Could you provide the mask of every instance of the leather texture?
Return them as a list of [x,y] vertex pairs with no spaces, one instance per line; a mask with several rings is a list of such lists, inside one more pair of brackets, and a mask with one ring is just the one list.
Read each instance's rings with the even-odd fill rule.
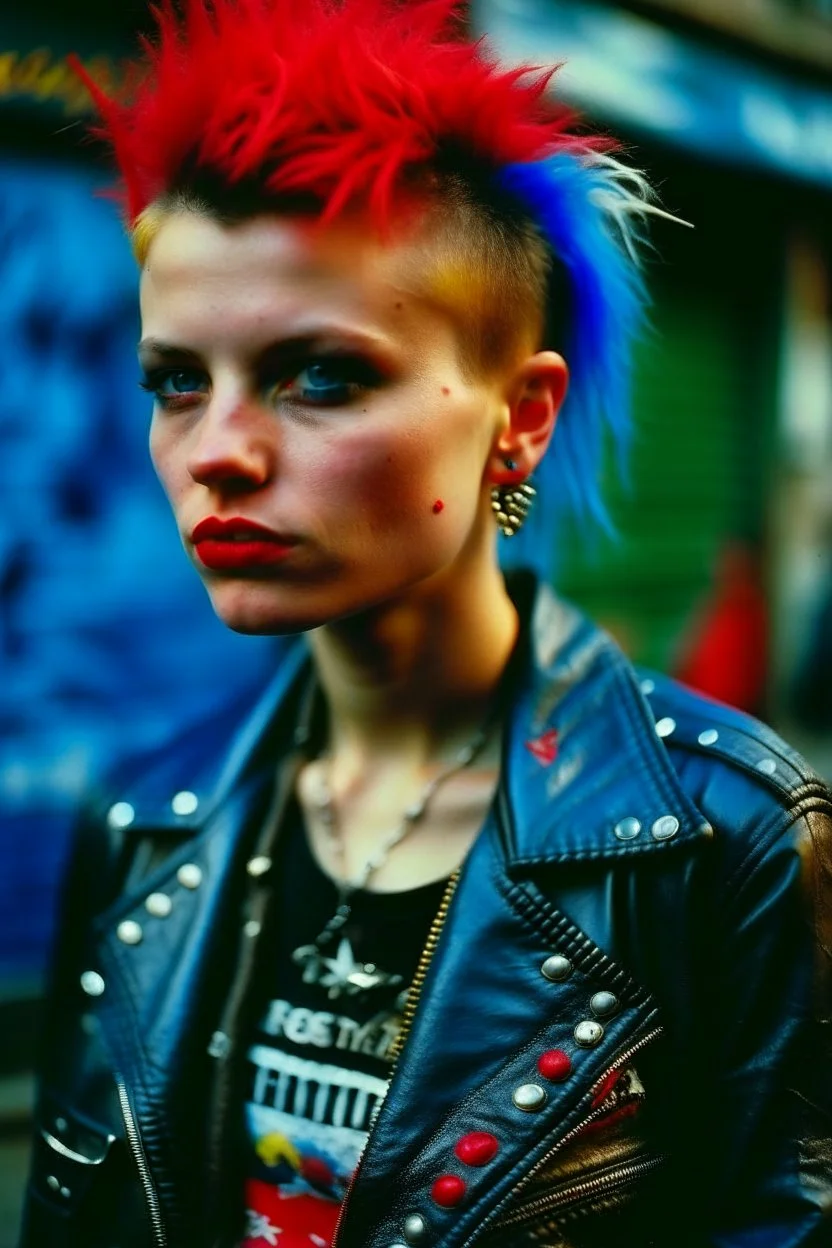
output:
[[[513,588],[523,621],[497,798],[464,867],[426,977],[410,1033],[344,1208],[337,1247],[524,1248],[818,1248],[832,1244],[832,802],[825,783],[767,727],[660,677],[636,672],[608,636],[546,590],[521,577]],[[303,741],[310,672],[305,644],[297,641],[254,711],[238,707],[128,770],[113,790],[91,803],[78,833],[58,937],[33,1163],[20,1248],[231,1248],[240,1233],[239,1114],[245,1041],[267,959],[273,879],[246,871],[252,855],[269,855]],[[486,1165],[468,1166],[456,1157],[455,1144],[471,1132],[488,1132],[500,1145]],[[431,1195],[436,1178],[450,1173],[465,1183],[458,1203],[442,1206]],[[129,802],[136,815],[127,829],[110,829],[106,812],[113,802]],[[555,1050],[570,1058],[566,1077],[546,1078],[537,1062]],[[175,815],[170,800],[184,789],[200,799],[194,814]],[[170,915],[155,918],[144,904],[152,892],[171,898]],[[515,1095],[530,1084],[543,1090],[537,1108],[518,1108]],[[554,953],[566,959],[564,977],[552,980],[540,968]],[[91,969],[104,979],[100,996],[84,993],[80,976]],[[140,925],[140,943],[126,943],[117,933],[126,920]],[[252,916],[262,922],[258,938],[243,934]]]

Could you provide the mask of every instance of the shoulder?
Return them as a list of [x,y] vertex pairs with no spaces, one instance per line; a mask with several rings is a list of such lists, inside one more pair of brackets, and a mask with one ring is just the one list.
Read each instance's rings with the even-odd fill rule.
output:
[[819,815],[827,838],[832,837],[829,823],[832,801],[829,785],[796,750],[789,746],[773,729],[752,716],[698,694],[666,676],[636,670],[640,690],[652,713],[657,737],[672,764],[681,785],[716,832],[716,840],[734,842],[735,851],[758,856],[782,842],[811,815]]
[[802,756],[785,742],[773,729],[752,716],[699,694],[667,676],[635,669],[641,692],[646,698],[654,716],[656,733],[672,755],[701,757],[745,774],[764,784],[767,790],[787,802],[808,786],[824,786],[824,782]]
[[126,758],[108,772],[88,796],[86,815],[118,832],[136,825],[170,826],[181,829],[196,828],[242,778],[265,744],[275,753],[285,747],[284,737],[290,739],[295,724],[290,712],[296,704],[292,696],[304,682],[306,667],[306,650],[300,645],[288,648],[275,675],[266,687],[258,686],[244,689],[206,715],[186,725],[154,748]]

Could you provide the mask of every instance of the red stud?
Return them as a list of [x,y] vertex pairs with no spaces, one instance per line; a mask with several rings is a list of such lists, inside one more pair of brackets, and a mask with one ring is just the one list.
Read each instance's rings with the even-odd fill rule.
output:
[[441,499],[437,499],[433,504],[432,509],[433,513],[437,514],[441,513],[444,509],[444,503]]
[[431,1189],[431,1197],[438,1206],[449,1208],[455,1206],[463,1199],[466,1189],[466,1183],[456,1175],[448,1174],[439,1177],[434,1183]]
[[496,1137],[490,1133],[480,1132],[473,1132],[464,1136],[457,1142],[454,1151],[458,1159],[466,1165],[475,1166],[482,1166],[491,1161],[498,1151],[499,1143]]
[[544,1052],[537,1061],[537,1069],[544,1078],[551,1081],[561,1081],[568,1077],[572,1068],[572,1060],[564,1050],[555,1049]]

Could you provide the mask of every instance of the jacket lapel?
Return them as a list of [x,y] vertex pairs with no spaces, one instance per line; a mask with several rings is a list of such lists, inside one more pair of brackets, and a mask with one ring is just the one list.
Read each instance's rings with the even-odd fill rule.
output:
[[[418,1216],[431,1228],[431,1240],[451,1247],[495,1215],[524,1172],[579,1125],[590,1111],[593,1091],[611,1066],[657,1034],[658,1009],[648,993],[559,907],[544,880],[574,864],[596,863],[601,867],[699,844],[711,831],[680,787],[631,666],[604,634],[540,589],[531,616],[519,690],[506,725],[500,792],[491,817],[468,857],[424,987],[413,1025],[352,1191],[338,1241],[339,1248],[381,1248],[404,1241],[404,1218]],[[456,1152],[460,1139],[484,1131],[499,1141],[496,1157],[481,1169],[461,1164]],[[542,1076],[537,1062],[553,1050],[568,1055],[569,1076],[553,1082]],[[434,1198],[434,1184],[448,1175],[465,1185],[457,1204],[443,1205]],[[616,1002],[611,1015],[601,1018],[593,1008],[600,992]],[[568,970],[562,978],[550,978],[542,968],[555,955]],[[535,1109],[519,1107],[524,1096],[542,1096]]]

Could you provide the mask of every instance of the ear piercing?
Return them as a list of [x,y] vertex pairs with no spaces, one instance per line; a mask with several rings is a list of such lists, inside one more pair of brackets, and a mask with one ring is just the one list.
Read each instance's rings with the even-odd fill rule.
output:
[[[493,486],[491,492],[491,504],[498,526],[505,537],[512,537],[519,531],[526,519],[531,508],[536,492],[534,486],[527,482],[511,485]],[[513,459],[507,457],[504,462],[507,469],[512,472],[517,466]]]

